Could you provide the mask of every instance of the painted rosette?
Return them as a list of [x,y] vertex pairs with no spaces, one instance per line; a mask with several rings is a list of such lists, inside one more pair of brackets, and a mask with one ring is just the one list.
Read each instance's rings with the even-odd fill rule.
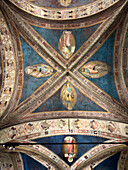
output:
[[86,63],[81,69],[80,67],[80,72],[84,75],[90,78],[99,78],[104,76],[109,73],[111,68],[106,63],[98,61],[93,61]]
[[59,40],[59,49],[61,53],[65,59],[69,59],[71,57],[75,50],[75,41],[74,36],[73,36],[71,31],[63,31],[62,35]]
[[69,110],[72,110],[75,104],[77,99],[77,95],[75,90],[73,86],[68,82],[63,86],[63,87],[61,91],[61,94],[60,94],[63,105]]
[[36,78],[45,77],[52,75],[54,71],[53,68],[52,68],[49,66],[45,64],[36,64],[38,65],[29,66],[25,68],[26,75],[27,74],[28,74]]
[[59,0],[60,5],[66,7],[70,5],[72,0]]

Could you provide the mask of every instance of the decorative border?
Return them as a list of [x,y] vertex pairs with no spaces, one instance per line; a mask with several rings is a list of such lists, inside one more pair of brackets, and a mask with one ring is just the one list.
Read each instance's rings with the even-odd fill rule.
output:
[[128,136],[126,129],[127,124],[117,122],[100,120],[96,119],[54,119],[50,120],[46,120],[31,122],[17,125],[6,128],[2,130],[0,130],[0,134],[1,138],[0,139],[0,143],[3,143],[8,142],[12,140],[18,139],[25,140],[30,140],[43,137],[58,135],[67,134],[71,134],[88,135],[101,137],[111,139],[118,139],[127,138]]
[[115,152],[107,156],[106,154],[104,157],[92,162],[93,163],[89,163],[91,164],[85,168],[82,169],[84,170],[91,170],[91,165],[93,169],[94,168],[98,166],[98,165],[104,161],[117,153],[118,152]]
[[69,168],[69,166],[57,155],[53,152],[47,148],[41,145],[36,145],[36,142],[35,145],[19,146],[15,148],[16,149],[11,151],[14,152],[21,152],[26,154],[42,164],[42,165],[46,167],[46,168],[51,167],[55,169],[59,168],[58,167],[62,169]]
[[10,153],[6,153],[2,152],[4,153],[0,152],[0,167],[1,169],[5,169],[14,170],[14,166],[13,161],[11,158],[11,154]]
[[20,170],[24,170],[24,167],[22,157],[20,153],[10,153],[11,161],[12,159],[13,163],[14,169]]
[[11,99],[13,93],[15,81],[16,71],[16,67],[15,58],[14,49],[12,41],[12,38],[10,34],[9,30],[7,26],[4,18],[1,12],[0,13],[0,36],[2,43],[2,47],[1,52],[2,52],[4,72],[3,73],[5,78],[4,81],[0,97],[0,116],[2,116],[2,115],[7,108]]
[[128,13],[125,19],[124,17],[124,19],[120,24],[117,30],[115,41],[114,56],[114,75],[116,88],[120,99],[122,104],[127,108],[128,108],[128,90],[125,83],[123,73],[122,73],[124,68],[123,64],[126,64],[128,59],[128,53],[127,55],[128,50],[128,46],[126,47],[124,47],[124,42],[126,35],[127,32],[128,34],[128,22],[127,24],[128,17]]
[[117,170],[125,170],[125,166],[127,159],[128,155],[128,151],[126,150],[127,151],[122,151],[119,159],[118,162]]
[[85,95],[101,107],[105,110],[109,111],[107,112],[110,113],[115,114],[119,119],[120,120],[127,121],[128,117],[127,116],[127,112],[125,108],[117,101],[100,89],[92,83],[78,72],[77,71],[73,72],[75,73],[69,72],[72,77],[69,77],[69,81],[76,87]]
[[81,157],[71,166],[72,170],[73,170],[77,168],[79,170],[80,168],[80,170],[84,167],[85,169],[86,165],[88,169],[88,166],[90,163],[100,159],[104,157],[105,154],[107,156],[113,153],[118,152],[122,150],[124,150],[128,147],[126,145],[120,144],[101,144],[103,145],[99,145],[91,149]]
[[53,118],[51,119],[59,118],[57,119],[62,118],[62,119],[65,118],[87,118],[85,119],[90,118],[94,118],[106,120],[119,121],[119,120],[116,115],[106,112],[96,111],[70,111],[64,110],[66,111],[57,111],[45,112],[33,113],[29,113],[24,117],[18,121],[17,120],[17,124],[22,123],[24,123],[30,121],[38,121],[39,119],[41,120],[48,119]]
[[98,0],[92,3],[78,7],[70,8],[60,8],[56,9],[52,8],[42,7],[36,5],[30,2],[28,2],[24,0],[10,0],[10,2],[11,2],[19,8],[35,16],[47,19],[56,20],[69,20],[82,18],[90,16],[98,13],[105,10],[106,9],[112,6],[118,2],[120,1],[118,0],[108,0],[110,1],[102,0]]
[[[14,86],[13,88],[15,89],[12,94],[9,104],[6,110],[3,114],[0,121],[1,122],[0,124],[1,124],[6,121],[10,119],[11,114],[10,113],[16,108],[18,103],[20,99],[21,94],[23,85],[24,74],[23,61],[23,57],[22,52],[21,45],[18,32],[14,23],[12,20],[12,18],[3,10],[2,9],[3,15],[4,17],[8,26],[9,31],[11,35],[12,41],[14,48],[14,52],[13,50],[15,57],[14,55],[15,67],[10,62],[9,65],[11,65],[14,70],[15,68],[15,81]],[[7,55],[10,57],[8,54]]]

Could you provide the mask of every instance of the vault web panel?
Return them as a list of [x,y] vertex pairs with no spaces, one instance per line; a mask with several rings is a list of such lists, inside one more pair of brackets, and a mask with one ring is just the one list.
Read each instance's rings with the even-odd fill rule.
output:
[[[41,36],[45,40],[60,54],[61,54],[61,53],[58,47],[60,37],[62,36],[63,32],[63,31],[67,31],[65,30],[55,30],[42,28],[34,26],[32,26]],[[71,31],[73,36],[74,36],[75,40],[75,50],[74,54],[88,39],[97,29],[100,25],[101,24],[97,24],[89,27],[77,29],[67,30],[69,31]]]
[[[67,110],[67,109],[62,103],[61,96],[60,98],[61,89],[63,88],[61,88],[56,92],[55,93],[55,94],[51,97],[33,112],[35,113],[39,112],[54,111],[58,111]],[[103,109],[88,98],[82,93],[77,89],[74,86],[77,96],[77,98],[76,103],[72,110],[87,111],[106,111]]]
[[[98,78],[89,78],[87,77],[89,80],[95,84],[104,91],[112,97],[116,99],[118,101],[120,101],[117,93],[114,80],[113,67],[113,51],[115,35],[115,31],[105,42],[101,47],[87,62],[88,63],[92,61],[100,61],[106,63],[107,65],[111,67],[111,69],[109,73],[102,77]],[[80,69],[79,70],[80,72]]]
[[[55,153],[60,157],[67,163],[70,165],[71,165],[79,158],[88,151],[92,148],[96,146],[96,144],[79,144],[78,147],[78,153],[76,157],[72,163],[69,163],[64,157],[62,151],[62,145],[58,144],[54,145],[50,145],[46,144],[48,145],[43,145]],[[101,143],[107,140],[107,139],[99,137],[95,137],[82,135],[69,135],[75,138],[76,140],[76,142],[82,143],[86,142],[87,143],[92,143],[97,142]],[[68,135],[61,135],[59,136],[55,136],[43,138],[38,139],[34,140],[35,142],[50,143],[63,143],[64,138]]]
[[120,152],[116,154],[105,160],[98,165],[98,166],[93,169],[95,170],[117,170],[117,166],[120,155]]
[[[54,71],[54,73],[56,72],[43,58],[39,56],[37,52],[33,50],[33,48],[29,45],[28,44],[22,37],[20,37],[21,39],[22,48],[24,61],[24,81],[22,95],[20,101],[20,103],[30,96],[30,95],[49,79],[53,74],[51,75],[50,76],[37,78],[32,76],[32,75],[26,73],[25,69],[29,66],[37,65],[42,64],[44,64],[51,67]],[[38,73],[37,74],[38,76]]]
[[21,153],[21,154],[23,161],[24,166],[24,170],[46,170],[48,169],[37,161],[28,156],[28,155]]

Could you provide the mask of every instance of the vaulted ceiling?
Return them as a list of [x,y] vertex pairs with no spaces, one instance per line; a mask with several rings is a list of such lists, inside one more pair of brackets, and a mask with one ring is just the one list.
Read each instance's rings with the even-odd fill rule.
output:
[[[41,169],[69,169],[73,170],[78,169],[84,169],[88,170],[93,168],[97,170],[105,169],[106,170],[122,170],[127,169],[128,149],[124,142],[128,142],[128,0],[28,0],[1,0],[0,3],[0,102],[0,143],[29,143],[29,145],[18,145],[13,151],[0,145],[0,167],[4,169],[10,168],[16,170]],[[62,147],[59,143],[63,143],[66,136],[74,137],[77,143],[84,143],[78,145],[78,152],[72,163],[68,162],[64,157]],[[56,145],[50,145],[50,143],[56,143]]]

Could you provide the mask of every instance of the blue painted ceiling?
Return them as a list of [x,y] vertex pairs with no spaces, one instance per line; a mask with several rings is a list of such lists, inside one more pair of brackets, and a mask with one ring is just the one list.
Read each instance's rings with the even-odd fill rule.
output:
[[[87,62],[92,61],[101,61],[107,63],[111,67],[111,71],[103,77],[95,79],[85,77],[105,92],[114,98],[119,102],[119,98],[117,94],[114,81],[113,68],[113,52],[115,36],[115,30],[111,35],[97,51]],[[24,68],[37,64],[46,64],[53,67],[48,63],[35,51],[32,48],[26,41],[26,40],[21,37],[20,36],[22,48],[24,61]],[[23,91],[21,97],[20,103],[29,97],[36,90],[48,80],[51,76],[47,77],[35,78],[30,75],[27,75],[24,71],[24,80]],[[76,92],[77,96],[77,100],[75,105],[72,110],[79,111],[97,111],[101,112],[106,111],[102,107],[98,106],[95,102],[91,100],[81,92],[78,88],[73,86]],[[57,91],[46,101],[37,108],[34,112],[35,113],[39,112],[67,110],[62,103],[60,96],[61,91],[62,87]],[[39,34],[49,44],[61,55],[58,47],[58,43],[61,36],[64,30],[54,30],[50,29],[40,28],[36,26],[32,26]],[[73,29],[71,30],[76,42],[76,48],[74,53],[87,41],[98,28],[100,24],[95,25],[86,27],[87,28]],[[110,167],[114,170],[117,166],[117,162],[120,154],[118,154],[106,160],[95,168],[97,170],[99,169],[110,170],[108,167]],[[25,170],[31,169],[35,170],[36,169],[47,169],[23,153],[22,156],[24,162],[24,166]],[[76,141],[79,142],[104,142],[106,139],[98,137],[85,136],[81,135],[75,135]],[[34,140],[37,142],[44,142],[48,143],[55,142],[63,142],[64,136],[56,136],[43,138]],[[44,145],[58,155],[70,165],[72,165],[63,157],[61,145]],[[78,148],[79,152],[74,162],[86,152],[95,146],[94,144],[90,144],[86,145],[79,145]],[[89,3],[92,1],[85,1],[80,0],[78,5],[83,5],[83,3]],[[116,165],[112,165],[112,161],[114,161]],[[53,2],[52,7],[55,7],[55,4]],[[74,5],[78,3],[74,0]],[[57,72],[54,68],[54,74]],[[48,5],[49,1],[44,5]],[[42,2],[38,0],[39,4]],[[73,7],[73,2],[72,5]]]
[[[76,157],[72,163],[69,163],[64,157],[62,151],[62,145],[58,144],[55,143],[63,143],[64,142],[64,138],[68,135],[58,135],[60,136],[56,136],[41,138],[34,140],[35,142],[40,143],[54,143],[56,144],[54,145],[48,145],[50,144],[43,145],[46,147],[51,150],[64,160],[65,162],[71,166],[72,164],[84,154],[89,151],[89,150],[97,145],[98,144],[79,144],[78,147],[78,151],[79,151]],[[97,142],[102,143],[107,140],[107,139],[99,137],[82,135],[69,135],[75,138],[76,140],[76,142],[81,143],[93,143]]]

